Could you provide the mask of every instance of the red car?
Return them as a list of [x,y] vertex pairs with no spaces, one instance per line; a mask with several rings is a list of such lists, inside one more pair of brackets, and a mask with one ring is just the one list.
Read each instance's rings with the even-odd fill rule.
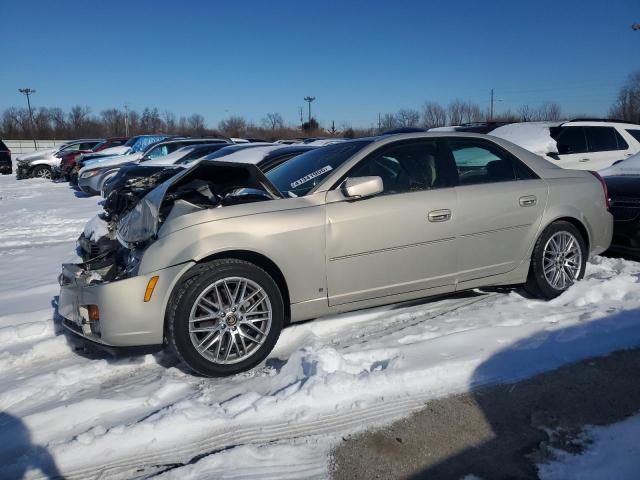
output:
[[110,137],[97,145],[91,150],[77,150],[62,154],[60,165],[55,173],[57,178],[64,178],[68,180],[76,165],[76,160],[79,155],[87,153],[97,152],[105,149],[122,145],[130,138],[128,137]]

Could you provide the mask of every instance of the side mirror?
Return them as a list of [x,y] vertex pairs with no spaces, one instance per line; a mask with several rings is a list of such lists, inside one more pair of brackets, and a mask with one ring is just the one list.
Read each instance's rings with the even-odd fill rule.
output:
[[365,176],[363,177],[357,177],[347,178],[343,183],[341,189],[343,194],[348,198],[354,199],[368,197],[381,193],[384,189],[381,177],[377,176]]

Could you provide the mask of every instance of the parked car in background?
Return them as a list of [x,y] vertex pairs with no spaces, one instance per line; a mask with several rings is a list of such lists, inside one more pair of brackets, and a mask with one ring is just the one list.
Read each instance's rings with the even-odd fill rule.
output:
[[12,171],[12,166],[11,151],[1,139],[0,142],[0,173],[5,174],[11,174],[13,170]]
[[640,152],[640,125],[627,122],[609,120],[587,119],[576,119],[550,128],[551,135],[557,142],[557,155],[547,155],[555,160],[564,168],[572,168],[592,170],[599,170],[609,167],[616,161],[629,157],[634,154]]
[[123,145],[128,141],[129,137],[110,137],[99,143],[90,150],[81,150],[66,152],[61,152],[56,155],[60,158],[60,163],[58,167],[54,167],[53,172],[53,178],[59,178],[61,177],[67,180],[70,180],[70,175],[76,166],[76,160],[81,154],[85,154],[99,152],[111,148]]
[[114,242],[99,258],[62,266],[58,310],[67,329],[85,342],[112,350],[130,346],[161,347],[166,340],[190,369],[208,376],[232,375],[254,367],[267,358],[285,324],[332,314],[485,286],[524,284],[528,291],[541,298],[555,298],[584,276],[587,258],[608,249],[613,229],[603,184],[590,172],[563,169],[505,140],[474,134],[450,133],[420,133],[351,140],[300,154],[264,172],[253,164],[203,159],[149,191],[133,209],[112,225]]
[[226,145],[231,143],[226,139],[216,138],[171,138],[154,143],[148,146],[144,151],[118,156],[114,156],[85,163],[78,173],[78,186],[83,192],[95,195],[100,194],[105,181],[116,174],[123,165],[135,162],[143,162],[163,157],[187,145],[204,144],[222,144]]
[[608,196],[610,203],[610,210],[614,218],[614,232],[610,251],[635,257],[640,257],[640,152],[624,160],[619,161],[609,168],[602,171],[608,190]]
[[83,139],[76,140],[62,144],[59,148],[40,151],[17,157],[17,178],[21,179],[33,177],[50,179],[54,168],[60,165],[60,156],[66,153],[82,150],[90,150],[103,141],[103,139]]
[[91,162],[99,161],[118,156],[127,155],[139,155],[151,145],[160,141],[170,138],[176,138],[175,136],[163,135],[138,135],[130,138],[125,144],[105,149],[99,152],[94,152],[87,154],[83,154],[76,158],[76,167],[70,174],[70,183],[77,186],[77,179],[79,170]]

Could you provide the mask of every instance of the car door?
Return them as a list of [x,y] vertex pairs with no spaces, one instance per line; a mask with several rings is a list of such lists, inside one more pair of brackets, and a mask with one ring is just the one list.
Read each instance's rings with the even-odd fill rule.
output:
[[489,140],[472,138],[450,138],[447,142],[457,170],[458,180],[456,188],[457,204],[455,230],[457,247],[458,283],[500,274],[513,270],[521,263],[539,228],[549,192],[546,183],[513,155]]
[[589,151],[583,126],[568,126],[561,127],[555,137],[559,154],[557,159],[552,159],[557,162],[560,167],[571,169],[585,169],[590,168],[584,165],[589,159]]
[[614,127],[602,126],[585,126],[584,129],[589,152],[588,151],[587,160],[582,167],[591,170],[600,170],[611,166],[615,161],[623,159],[631,155],[629,144],[624,140]]
[[331,306],[413,292],[424,292],[437,287],[444,287],[443,291],[454,291],[457,270],[455,253],[456,193],[448,179],[442,145],[434,139],[419,139],[388,144],[375,151],[359,162],[345,177],[380,176],[385,189],[382,193],[369,198],[347,199],[339,186],[327,193],[326,215],[327,219],[326,244],[328,299]]

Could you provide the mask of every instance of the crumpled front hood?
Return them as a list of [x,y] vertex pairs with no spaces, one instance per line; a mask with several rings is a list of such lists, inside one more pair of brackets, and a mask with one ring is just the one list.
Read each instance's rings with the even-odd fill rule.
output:
[[56,153],[59,150],[55,149],[48,149],[46,150],[41,150],[28,154],[17,157],[17,161],[25,162],[29,162],[49,157]]
[[191,181],[200,179],[211,182],[217,190],[216,194],[225,192],[229,188],[236,188],[259,189],[265,192],[271,200],[285,198],[255,165],[238,163],[203,160],[196,163],[191,167],[170,178],[149,192],[135,207],[118,222],[117,230],[118,238],[125,243],[134,243],[143,242],[158,234],[160,219],[160,210],[169,191],[185,185]]

